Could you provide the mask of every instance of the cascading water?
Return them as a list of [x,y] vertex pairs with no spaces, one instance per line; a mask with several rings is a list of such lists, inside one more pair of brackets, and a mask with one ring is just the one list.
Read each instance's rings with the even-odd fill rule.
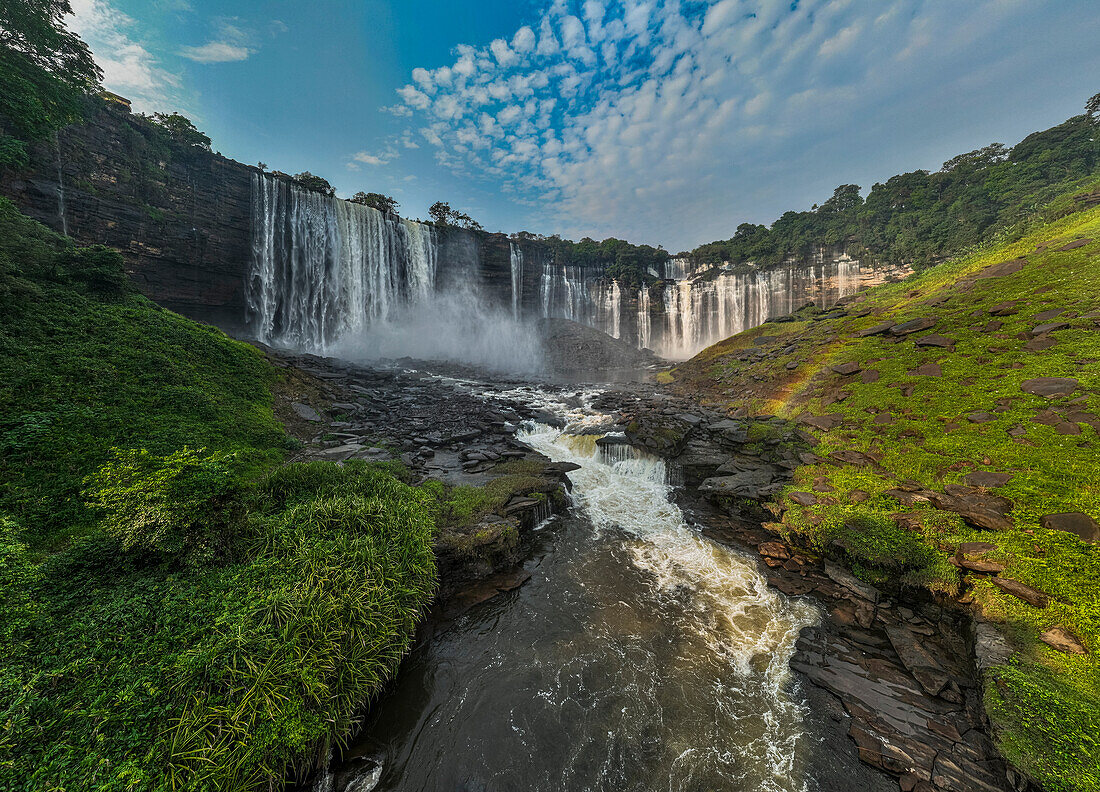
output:
[[68,227],[64,184],[60,141],[59,132],[55,131],[54,137],[56,156],[57,178],[58,211],[62,232],[66,236],[68,236]]
[[520,312],[522,303],[524,258],[522,250],[515,242],[509,242],[510,262],[512,309],[513,318],[517,320],[520,318]]
[[571,474],[576,511],[545,537],[542,554],[529,565],[533,579],[512,596],[472,612],[407,659],[391,693],[379,703],[349,763],[356,784],[360,772],[381,790],[536,789],[552,792],[729,790],[733,792],[802,792],[813,775],[815,744],[804,723],[810,713],[788,666],[800,629],[816,621],[819,613],[806,602],[790,600],[769,589],[753,560],[702,537],[672,500],[664,461],[622,444],[603,446],[593,432],[609,419],[585,407],[592,394],[549,396],[530,387],[499,395],[523,399],[566,420],[565,431],[530,423],[518,438],[553,460],[580,465]]

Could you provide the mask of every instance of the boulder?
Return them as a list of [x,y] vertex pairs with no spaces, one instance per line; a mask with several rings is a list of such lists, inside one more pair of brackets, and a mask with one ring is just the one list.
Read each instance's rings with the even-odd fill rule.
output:
[[1095,543],[1100,541],[1100,526],[1095,519],[1086,514],[1077,512],[1044,515],[1040,520],[1041,526],[1045,529],[1073,533],[1086,542]]

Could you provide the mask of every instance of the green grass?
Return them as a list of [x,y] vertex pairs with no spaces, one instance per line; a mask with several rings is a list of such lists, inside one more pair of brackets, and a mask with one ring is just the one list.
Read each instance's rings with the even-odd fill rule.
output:
[[282,464],[291,445],[272,409],[280,376],[257,350],[153,305],[126,288],[118,254],[98,249],[80,251],[0,201],[0,790],[247,790],[279,786],[348,734],[369,699],[395,671],[435,585],[434,494],[404,485],[386,465]]
[[[811,431],[821,439],[815,455],[853,449],[878,455],[880,468],[821,463],[801,466],[780,501],[786,509],[781,529],[823,551],[840,541],[856,574],[882,585],[923,587],[950,596],[959,591],[959,574],[947,561],[961,541],[989,541],[998,547],[990,556],[1008,566],[1003,574],[1050,594],[1050,605],[1040,610],[1004,593],[976,575],[968,578],[969,592],[984,615],[1000,623],[1018,651],[1012,665],[987,674],[987,705],[999,745],[1012,761],[1051,790],[1100,791],[1100,750],[1095,723],[1100,701],[1100,550],[1070,534],[1043,530],[1040,516],[1075,510],[1100,519],[1100,436],[1085,422],[1076,424],[1079,434],[1062,434],[1032,419],[1047,408],[1063,416],[1073,409],[1100,414],[1100,315],[1092,314],[1100,305],[1100,208],[1077,212],[1066,197],[1046,209],[1047,222],[1013,229],[969,254],[898,283],[869,290],[848,305],[846,315],[812,322],[812,310],[794,322],[766,325],[713,346],[673,372],[677,385],[718,406],[766,411],[793,420],[805,413],[841,415],[846,423],[828,432]],[[993,533],[968,526],[956,515],[919,504],[909,508],[885,493],[906,478],[939,492],[974,470],[1004,471],[1014,478],[995,492],[1013,501],[1013,530]],[[935,316],[937,326],[897,343],[889,336],[853,337],[856,331],[881,322]],[[1040,323],[1034,314],[1060,308],[1069,327],[1050,334],[1057,344],[1043,351],[1027,352],[1021,335]],[[1047,399],[1022,392],[1020,383],[1036,377],[1073,377],[1081,387],[1068,398]],[[1085,656],[1059,653],[1039,641],[1039,633],[1056,624],[1072,630],[1091,651]],[[797,352],[755,362],[736,359],[760,335],[780,336],[767,350],[796,346]],[[971,280],[982,268],[1020,256],[1029,262],[1020,273],[997,278]],[[786,492],[812,490],[817,479],[833,487],[808,508],[787,500]],[[836,375],[829,367],[850,361],[878,372],[877,381]],[[932,332],[954,339],[954,351],[915,345],[912,340]],[[1011,299],[1022,302],[1017,314],[991,317],[989,308]],[[942,378],[907,373],[929,362],[941,365]],[[1081,236],[1095,241],[1068,252],[1056,249]],[[974,424],[966,416],[988,411],[991,421]],[[855,489],[867,493],[866,500],[853,504],[848,495]],[[891,421],[877,424],[874,416],[886,413]],[[792,372],[784,366],[792,358],[800,363]]]

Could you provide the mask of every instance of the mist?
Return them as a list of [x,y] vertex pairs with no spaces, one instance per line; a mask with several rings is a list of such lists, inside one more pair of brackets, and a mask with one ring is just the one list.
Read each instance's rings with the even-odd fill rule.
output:
[[532,324],[514,319],[510,312],[488,305],[472,287],[461,287],[443,294],[435,293],[401,309],[386,322],[377,322],[358,332],[347,334],[331,347],[329,354],[351,360],[369,361],[407,357],[428,361],[445,361],[467,364],[500,374],[540,374],[545,371],[546,358],[542,342]]

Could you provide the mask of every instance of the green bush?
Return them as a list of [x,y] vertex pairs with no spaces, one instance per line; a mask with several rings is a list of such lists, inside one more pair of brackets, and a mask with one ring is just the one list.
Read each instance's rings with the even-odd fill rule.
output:
[[140,550],[168,555],[207,558],[223,554],[238,530],[243,519],[241,465],[237,455],[185,448],[166,456],[153,455],[144,449],[114,449],[114,458],[87,479],[86,499],[105,513],[101,525],[106,533],[119,541],[124,550]]

